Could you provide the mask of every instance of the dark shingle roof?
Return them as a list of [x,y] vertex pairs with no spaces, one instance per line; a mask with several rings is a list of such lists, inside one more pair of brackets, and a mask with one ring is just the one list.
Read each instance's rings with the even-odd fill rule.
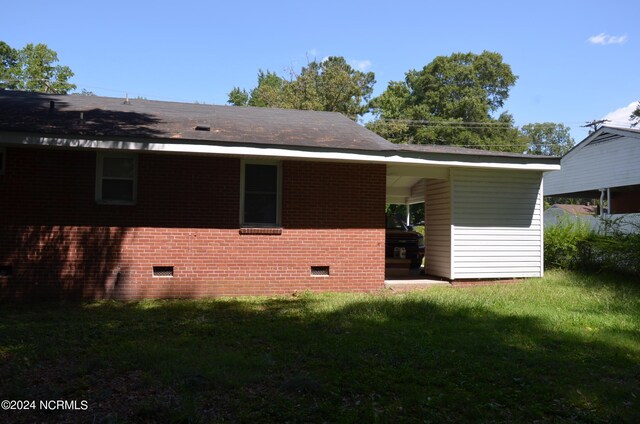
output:
[[[93,96],[59,95],[7,91],[0,91],[0,130],[65,135],[88,135],[179,139],[265,145],[277,145],[375,151],[394,150],[394,145],[360,125],[338,113],[264,108],[221,106],[132,99],[127,103],[125,99]],[[195,131],[196,126],[208,126],[211,131]],[[50,104],[53,100],[55,109],[50,112]],[[82,111],[84,120],[79,119]]]
[[[55,135],[166,139],[179,144],[181,140],[204,143],[222,143],[246,145],[262,145],[326,149],[342,151],[366,151],[422,157],[466,156],[471,161],[479,161],[484,157],[492,157],[500,161],[519,160],[542,162],[556,161],[556,158],[535,156],[440,145],[421,145],[393,144],[339,113],[268,108],[223,106],[134,99],[73,95],[60,95],[0,90],[0,131],[23,132]],[[197,131],[196,127],[207,127],[209,131]]]

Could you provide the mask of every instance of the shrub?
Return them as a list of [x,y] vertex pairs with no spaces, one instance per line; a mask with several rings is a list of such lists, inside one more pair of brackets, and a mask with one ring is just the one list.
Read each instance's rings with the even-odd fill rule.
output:
[[618,220],[604,220],[601,233],[593,235],[589,244],[590,246],[591,260],[599,265],[599,269],[640,276],[640,227],[635,224],[632,232],[627,231],[623,232],[621,229],[623,221]]
[[588,221],[563,219],[557,225],[545,228],[545,263],[547,268],[555,268],[597,271],[607,271],[640,276],[640,227],[630,233],[620,231],[620,221],[603,221],[599,231],[592,230]]
[[581,255],[584,243],[588,240],[592,233],[588,222],[579,220],[560,219],[556,225],[545,228],[544,241],[544,257],[546,266],[552,268],[573,269],[577,268],[581,261]]

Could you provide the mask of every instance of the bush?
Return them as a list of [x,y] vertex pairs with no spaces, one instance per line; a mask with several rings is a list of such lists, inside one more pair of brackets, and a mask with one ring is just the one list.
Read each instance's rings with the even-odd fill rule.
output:
[[599,269],[640,276],[640,227],[635,226],[633,233],[621,231],[622,220],[604,220],[602,227],[603,231],[599,234],[594,234],[588,246],[592,261],[599,265]]
[[545,263],[548,268],[552,268],[573,269],[578,268],[581,261],[581,255],[582,247],[590,237],[592,233],[588,222],[579,220],[560,219],[556,225],[545,228],[544,241],[544,255]]
[[640,228],[632,233],[622,233],[619,221],[605,221],[598,232],[592,230],[588,221],[572,220],[566,219],[560,221],[557,225],[545,228],[545,263],[547,268],[556,268],[593,271],[597,272],[607,271],[640,276]]

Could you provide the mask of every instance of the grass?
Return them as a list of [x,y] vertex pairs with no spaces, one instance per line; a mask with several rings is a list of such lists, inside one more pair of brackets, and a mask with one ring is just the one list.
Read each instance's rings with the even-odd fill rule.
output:
[[185,301],[102,302],[82,304],[44,304],[4,307],[0,310],[0,391],[2,399],[45,400],[88,400],[88,411],[0,411],[0,416],[17,422],[54,421],[110,423],[133,422],[530,422],[640,422],[640,284],[612,276],[593,276],[555,271],[543,278],[520,284],[461,289],[439,288],[404,294],[305,294],[293,297],[224,299]]

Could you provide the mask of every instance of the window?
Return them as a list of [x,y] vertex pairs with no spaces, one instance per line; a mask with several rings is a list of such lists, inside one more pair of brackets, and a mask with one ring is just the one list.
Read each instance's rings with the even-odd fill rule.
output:
[[243,163],[242,167],[241,182],[242,189],[241,198],[241,224],[245,226],[258,226],[262,227],[271,226],[279,226],[280,222],[281,172],[279,163],[259,162],[251,163]]
[[129,205],[135,204],[136,198],[136,193],[137,157],[131,154],[109,153],[97,153],[96,199],[97,203]]
[[2,147],[0,147],[0,175],[4,174],[5,170],[5,149]]

